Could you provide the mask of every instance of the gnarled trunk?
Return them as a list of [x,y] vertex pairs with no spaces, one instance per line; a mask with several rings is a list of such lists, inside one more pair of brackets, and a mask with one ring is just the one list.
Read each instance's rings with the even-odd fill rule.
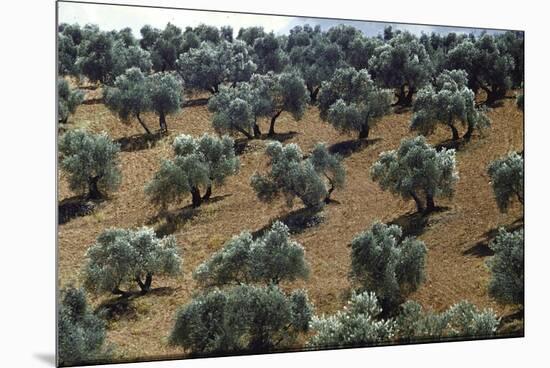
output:
[[150,290],[152,282],[152,274],[147,272],[145,282],[142,282],[142,281],[139,275],[137,277],[136,275],[136,280],[141,290],[141,294],[145,294]]
[[253,127],[254,134],[254,138],[260,138],[261,136],[261,131],[259,126],[255,120]]
[[424,208],[423,204],[421,200],[418,196],[414,191],[410,191],[409,193],[415,202],[417,210],[417,212],[421,213],[424,212]]
[[433,197],[434,196],[430,194],[426,194],[426,206],[425,213],[428,214],[434,211],[435,209],[435,205]]
[[166,121],[166,116],[164,111],[160,111],[159,114],[159,123],[161,132],[166,132],[168,131]]
[[137,112],[136,117],[141,126],[143,127],[147,134],[151,134],[150,130],[148,128],[142,120],[139,113],[138,114]]
[[468,123],[467,130],[463,137],[466,140],[470,140],[474,129],[474,127],[472,123]]
[[363,124],[359,132],[359,139],[367,139],[369,135],[370,128],[369,127],[369,123],[367,122],[364,123],[366,124]]
[[87,199],[95,200],[103,198],[102,197],[102,195],[98,187],[98,182],[100,178],[99,174],[98,176],[88,178],[88,190]]
[[275,125],[276,119],[279,117],[283,110],[279,110],[276,114],[272,116],[270,123],[270,128],[268,134],[268,136],[273,136],[275,133],[274,127]]
[[459,135],[458,131],[455,126],[451,123],[449,126],[452,132],[452,139],[453,141],[457,141],[459,139]]
[[201,205],[202,201],[202,200],[199,189],[195,187],[191,189],[192,199],[192,207],[195,208],[199,207]]

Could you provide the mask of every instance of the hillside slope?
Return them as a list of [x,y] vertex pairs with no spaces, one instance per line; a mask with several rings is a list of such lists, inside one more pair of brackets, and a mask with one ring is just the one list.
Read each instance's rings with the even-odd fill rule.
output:
[[[145,148],[126,143],[120,156],[122,175],[121,187],[91,215],[75,218],[59,227],[59,266],[60,286],[77,281],[86,250],[103,230],[110,227],[154,226],[159,233],[172,233],[176,236],[184,257],[184,273],[178,278],[154,278],[152,294],[134,300],[129,311],[110,322],[108,340],[115,345],[116,356],[125,359],[135,359],[172,354],[181,354],[181,350],[167,346],[166,339],[173,325],[173,318],[178,308],[188,302],[198,289],[191,275],[196,266],[221,247],[226,240],[244,230],[259,231],[275,219],[301,208],[297,201],[293,209],[286,208],[282,201],[269,205],[257,200],[248,180],[255,171],[265,171],[267,162],[262,149],[268,141],[256,140],[249,143],[241,157],[241,169],[238,175],[229,178],[224,186],[214,188],[212,201],[195,211],[189,208],[190,198],[170,208],[171,222],[157,216],[158,211],[148,202],[143,189],[159,166],[161,159],[172,157],[171,142],[176,135],[184,133],[196,136],[211,131],[210,114],[203,105],[184,109],[179,114],[168,117],[169,135]],[[440,310],[462,299],[467,299],[480,307],[491,307],[501,315],[511,314],[512,308],[498,305],[486,294],[489,275],[485,263],[490,253],[486,245],[494,229],[522,221],[523,209],[516,205],[506,214],[501,214],[496,206],[486,171],[488,163],[512,150],[523,151],[523,114],[516,108],[514,99],[505,99],[502,105],[489,113],[492,125],[481,138],[478,133],[457,154],[458,169],[460,177],[454,198],[435,202],[444,209],[430,216],[422,230],[416,231],[428,247],[427,280],[411,298],[428,307]],[[369,177],[369,169],[381,151],[397,148],[401,139],[415,135],[409,131],[410,112],[388,115],[372,129],[368,145],[345,158],[347,177],[346,187],[333,193],[334,202],[323,210],[323,222],[293,236],[306,248],[306,256],[311,268],[311,277],[306,281],[283,285],[285,287],[305,287],[318,313],[332,313],[344,305],[350,293],[350,284],[347,277],[350,263],[350,242],[356,234],[368,228],[375,220],[398,223],[414,230],[414,202],[406,202],[379,188]],[[287,138],[284,143],[297,143],[307,153],[318,140],[331,145],[356,138],[336,132],[331,126],[320,121],[317,108],[309,107],[302,121],[296,122],[287,113],[280,116],[276,128],[279,133],[297,132],[280,138]],[[141,128],[137,122],[125,126],[101,104],[81,105],[71,119],[73,126],[84,127],[92,131],[106,131],[114,140],[142,134]],[[70,191],[64,177],[60,174],[59,201],[75,196]],[[437,144],[450,138],[450,131],[440,128],[428,141]],[[151,128],[159,126],[154,115],[147,114],[143,117]],[[91,300],[96,305],[111,297],[104,295]],[[267,121],[262,121],[262,130],[267,132]]]

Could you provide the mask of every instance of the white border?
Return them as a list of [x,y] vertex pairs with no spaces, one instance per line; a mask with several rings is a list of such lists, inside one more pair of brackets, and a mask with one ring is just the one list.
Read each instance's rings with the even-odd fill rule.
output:
[[[132,364],[126,367],[214,367],[218,365],[248,367],[312,366],[331,367],[344,364],[397,366],[402,365],[429,367],[473,367],[484,366],[515,367],[545,360],[548,327],[547,308],[549,243],[545,230],[548,204],[547,177],[547,150],[549,133],[548,108],[548,11],[542,3],[495,0],[463,0],[454,2],[407,0],[377,1],[338,0],[333,2],[284,0],[260,2],[205,0],[120,0],[128,4],[156,5],[203,9],[247,11],[264,13],[410,22],[478,27],[522,29],[526,31],[526,218],[526,337],[522,339],[433,344],[306,353],[298,353]],[[6,367],[31,367],[52,366],[54,347],[54,295],[55,183],[54,108],[55,68],[54,63],[55,5],[52,0],[13,0],[2,4],[0,28],[2,37],[1,80],[0,148],[1,152],[0,207],[2,229],[0,265],[1,282],[0,295],[2,346],[0,357],[0,365]]]

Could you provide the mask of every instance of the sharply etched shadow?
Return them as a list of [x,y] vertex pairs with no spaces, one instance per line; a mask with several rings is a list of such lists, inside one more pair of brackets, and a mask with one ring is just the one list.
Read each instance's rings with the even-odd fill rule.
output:
[[130,152],[138,151],[151,148],[155,146],[159,140],[163,138],[163,134],[159,132],[151,134],[138,134],[127,137],[123,137],[116,140],[115,142],[119,144],[121,151]]
[[444,206],[436,206],[434,210],[429,213],[419,212],[412,212],[406,213],[388,222],[387,225],[396,225],[400,226],[402,230],[403,236],[418,236],[424,233],[425,229],[429,222],[430,217],[436,214],[449,210],[451,208]]
[[275,133],[271,135],[265,134],[261,134],[261,139],[268,140],[274,140],[278,141],[282,143],[294,137],[299,134],[298,132],[294,131],[288,131],[290,132],[280,133]]
[[76,196],[67,198],[62,201],[58,204],[58,222],[60,225],[64,224],[77,217],[85,216],[91,214],[95,210],[97,206],[101,201],[94,201],[88,200],[83,196]]
[[366,148],[368,146],[382,140],[382,138],[375,138],[373,139],[359,139],[349,140],[341,142],[336,143],[328,147],[329,152],[332,154],[338,154],[344,157],[348,157],[354,153],[359,152]]
[[83,105],[90,105],[101,104],[105,101],[104,100],[101,96],[101,98],[93,98],[87,99],[82,102]]
[[[494,255],[494,251],[489,248],[489,243],[497,236],[500,226],[489,230],[483,234],[483,239],[479,241],[474,244],[469,248],[462,252],[462,255],[480,257],[478,258],[486,257]],[[517,219],[513,223],[503,226],[509,232],[517,230],[523,227],[524,222],[522,217]]]
[[266,225],[252,233],[254,239],[261,237],[264,233],[270,229],[275,221],[279,221],[285,224],[289,229],[290,233],[297,234],[302,232],[309,228],[317,226],[324,221],[324,217],[322,214],[322,207],[317,208],[303,208],[290,212],[271,221]]

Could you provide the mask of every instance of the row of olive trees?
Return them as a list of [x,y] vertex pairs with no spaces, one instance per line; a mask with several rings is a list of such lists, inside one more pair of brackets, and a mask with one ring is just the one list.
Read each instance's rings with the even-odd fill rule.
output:
[[437,34],[416,36],[408,32],[386,30],[383,37],[368,37],[352,26],[338,25],[323,33],[319,27],[297,26],[286,35],[280,36],[265,32],[261,27],[241,28],[234,40],[232,28],[201,25],[183,30],[170,23],[162,30],[146,26],[141,29],[141,40],[136,40],[129,29],[105,32],[92,25],[83,26],[63,24],[59,30],[59,48],[60,74],[86,75],[90,80],[110,84],[128,68],[136,67],[145,72],[152,70],[156,72],[178,71],[191,89],[208,90],[216,94],[224,83],[234,84],[240,81],[248,81],[253,73],[265,74],[270,71],[276,73],[294,70],[304,79],[311,102],[315,102],[322,83],[330,79],[336,69],[350,66],[356,70],[367,69],[378,87],[392,89],[396,99],[395,105],[411,106],[414,94],[429,83],[444,69],[464,69],[468,74],[468,86],[476,93],[481,89],[487,93],[487,102],[492,103],[505,95],[507,89],[520,86],[523,79],[523,34],[515,32],[482,36],[450,34],[444,37]]

